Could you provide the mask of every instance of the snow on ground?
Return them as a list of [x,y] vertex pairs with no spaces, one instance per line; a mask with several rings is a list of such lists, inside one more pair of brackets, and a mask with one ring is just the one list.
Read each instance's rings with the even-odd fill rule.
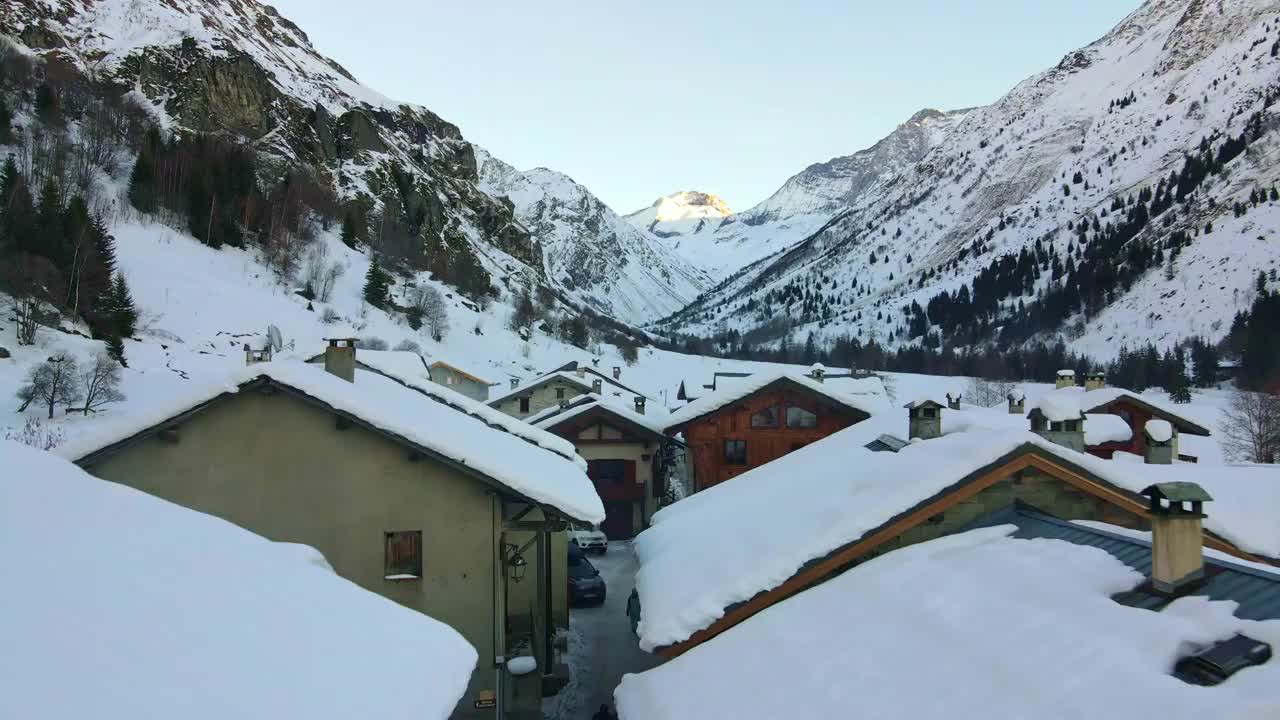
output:
[[756,615],[733,629],[653,670],[624,678],[615,695],[621,720],[668,720],[719,717],[743,719],[848,717],[853,707],[861,717],[900,718],[1150,717],[1199,719],[1207,717],[1270,718],[1280,716],[1280,662],[1243,670],[1219,687],[1208,689],[1186,684],[1168,674],[1177,657],[1241,631],[1273,645],[1280,644],[1280,621],[1254,622],[1233,617],[1234,604],[1189,597],[1176,600],[1160,613],[1124,607],[1109,598],[1142,582],[1142,576],[1102,550],[1055,540],[1011,540],[1008,525],[939,539],[886,554]]
[[644,613],[639,628],[642,647],[650,649],[680,642],[719,619],[729,607],[782,584],[806,564],[858,539],[900,514],[1028,443],[1075,464],[1118,487],[1135,493],[1156,482],[1197,481],[1215,497],[1204,526],[1248,552],[1280,558],[1280,467],[1266,466],[1141,465],[1104,460],[1050,443],[1029,432],[1020,416],[988,410],[943,411],[944,437],[913,443],[897,453],[873,452],[863,446],[883,434],[902,434],[908,424],[905,411],[881,414],[659,511],[634,543],[641,565],[636,582]]
[[211,516],[185,509],[126,487],[93,478],[63,459],[0,440],[0,570],[5,589],[0,596],[0,664],[0,718],[210,718],[447,718],[464,692],[477,659],[477,652],[452,628],[337,577],[315,550],[303,546],[275,543]]

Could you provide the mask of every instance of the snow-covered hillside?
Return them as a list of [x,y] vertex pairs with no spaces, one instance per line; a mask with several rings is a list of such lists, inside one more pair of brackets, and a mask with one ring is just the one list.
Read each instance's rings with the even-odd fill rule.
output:
[[857,203],[872,187],[914,165],[945,138],[950,129],[960,122],[969,111],[942,112],[928,109],[920,111],[870,148],[809,166],[788,180],[768,199],[745,211],[731,214],[723,203],[699,202],[701,196],[718,199],[701,193],[680,193],[660,199],[651,207],[626,216],[629,221],[652,232],[694,264],[719,279],[796,244]]
[[[427,247],[438,247],[452,256],[469,253],[499,286],[516,277],[525,285],[541,280],[544,270],[573,262],[588,270],[582,278],[552,271],[548,280],[593,309],[629,323],[647,320],[676,310],[704,288],[699,273],[660,247],[636,238],[618,241],[612,227],[599,227],[596,207],[585,208],[575,233],[542,218],[526,228],[512,207],[481,189],[477,155],[489,156],[468,143],[457,128],[425,108],[388,99],[355,79],[339,64],[316,51],[303,30],[258,0],[174,0],[168,3],[131,0],[0,0],[0,34],[47,59],[67,62],[114,92],[128,92],[151,108],[167,131],[212,131],[240,139],[264,154],[306,166],[333,187],[342,201],[359,203],[371,216],[388,202],[402,209],[408,225]],[[602,282],[628,281],[621,299],[599,290]]]
[[[747,330],[788,315],[797,334],[815,330],[820,338],[844,334],[896,344],[920,341],[920,324],[911,332],[910,303],[924,307],[944,290],[975,298],[966,333],[980,320],[989,337],[999,337],[999,325],[1026,321],[1049,322],[1073,347],[1105,360],[1123,346],[1151,342],[1164,346],[1194,333],[1221,339],[1236,312],[1249,306],[1256,273],[1280,267],[1272,189],[1280,177],[1280,153],[1272,104],[1280,94],[1280,3],[1275,0],[1150,0],[1099,41],[1067,55],[1058,66],[1024,81],[996,104],[969,112],[916,164],[867,188],[836,220],[786,252],[744,269],[669,322],[669,327],[704,336],[726,329]],[[1056,308],[1032,305],[1052,287],[1067,298]],[[1207,157],[1218,166],[1205,174],[1194,165]],[[925,329],[937,334],[939,318],[928,318]]]
[[542,168],[521,172],[475,147],[481,188],[494,197],[509,199],[519,220],[541,242],[547,276],[573,299],[624,322],[639,325],[665,316],[685,306],[711,284],[706,275],[652,236],[631,226],[589,191],[562,173]]

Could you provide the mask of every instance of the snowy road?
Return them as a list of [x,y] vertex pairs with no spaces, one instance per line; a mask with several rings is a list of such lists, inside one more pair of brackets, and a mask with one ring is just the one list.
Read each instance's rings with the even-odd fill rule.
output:
[[606,581],[607,599],[604,605],[597,607],[575,607],[571,609],[570,662],[572,681],[561,693],[543,708],[547,716],[556,720],[589,720],[602,703],[613,707],[613,691],[625,673],[640,672],[658,664],[658,658],[640,650],[626,614],[626,603],[633,586],[637,564],[629,542],[610,542],[609,552],[602,556],[592,555],[588,557]]

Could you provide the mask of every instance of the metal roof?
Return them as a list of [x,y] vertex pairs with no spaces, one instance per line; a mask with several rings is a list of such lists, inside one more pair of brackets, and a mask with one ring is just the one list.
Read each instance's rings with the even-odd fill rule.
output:
[[[1150,544],[1144,540],[1062,520],[1043,513],[1020,501],[975,520],[969,527],[987,527],[1010,524],[1018,527],[1013,537],[1028,539],[1057,539],[1104,550],[1145,576],[1151,574],[1152,554]],[[1280,567],[1275,573],[1206,555],[1206,582],[1192,593],[1213,600],[1230,600],[1239,603],[1235,615],[1243,619],[1254,620],[1280,619]],[[1169,596],[1145,591],[1141,587],[1115,596],[1117,602],[1134,607],[1158,611],[1173,600]]]

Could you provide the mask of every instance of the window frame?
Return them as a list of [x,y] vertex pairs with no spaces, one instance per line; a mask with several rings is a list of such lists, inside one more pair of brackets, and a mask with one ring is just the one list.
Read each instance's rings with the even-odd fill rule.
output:
[[[752,429],[776,429],[782,426],[782,419],[779,405],[775,404],[761,409],[751,414],[749,424]],[[761,423],[757,423],[757,417],[766,412],[772,413],[772,422],[769,424]]]
[[[390,581],[413,581],[422,579],[424,563],[423,552],[423,534],[421,530],[384,531],[384,579]],[[396,558],[401,550],[397,543],[407,542],[407,548],[413,552],[409,558]]]
[[[748,465],[748,448],[747,441],[742,439],[725,439],[723,447],[723,459],[725,465],[736,466],[743,466]],[[736,448],[736,452],[731,452],[730,447]]]
[[[786,429],[805,430],[810,430],[818,427],[820,418],[817,413],[795,403],[790,403],[786,404],[785,421]],[[812,424],[807,424],[799,423],[793,424],[792,419],[792,409],[805,414],[801,417],[812,417]]]
[[519,407],[519,412],[524,413],[530,412],[530,397],[522,397],[518,399]]

